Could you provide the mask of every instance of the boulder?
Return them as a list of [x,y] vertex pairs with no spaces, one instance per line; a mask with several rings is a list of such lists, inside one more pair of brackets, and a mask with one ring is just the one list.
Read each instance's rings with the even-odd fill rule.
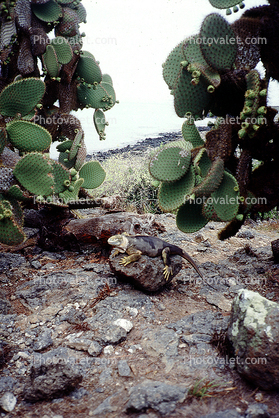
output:
[[236,358],[236,367],[238,372],[245,378],[250,381],[255,385],[265,390],[279,389],[279,305],[263,297],[258,293],[245,289],[240,289],[232,304],[232,313],[228,331],[228,337],[233,346]]
[[163,260],[159,257],[152,258],[144,255],[137,261],[124,266],[119,263],[123,257],[123,253],[115,257],[109,256],[109,263],[112,271],[118,278],[131,283],[136,287],[151,292],[157,291],[160,289],[172,280],[182,268],[182,260],[180,256],[175,256],[171,257],[172,274],[167,282],[163,274],[164,265]]
[[82,375],[73,369],[69,364],[54,363],[53,364],[32,366],[31,370],[30,381],[25,387],[24,392],[24,399],[29,402],[35,402],[43,400],[50,400],[56,398],[62,397],[75,389],[78,384],[82,379]]

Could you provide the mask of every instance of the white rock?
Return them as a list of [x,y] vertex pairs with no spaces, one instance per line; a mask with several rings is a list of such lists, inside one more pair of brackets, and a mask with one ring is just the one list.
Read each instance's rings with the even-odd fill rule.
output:
[[4,411],[9,412],[13,411],[17,401],[16,397],[10,392],[6,392],[0,399],[0,405]]
[[121,318],[113,322],[113,324],[114,324],[123,328],[124,328],[127,333],[130,332],[133,327],[133,325],[131,321]]
[[113,354],[114,350],[114,347],[111,345],[107,345],[109,346],[104,347],[103,352],[104,354],[108,354],[109,355]]

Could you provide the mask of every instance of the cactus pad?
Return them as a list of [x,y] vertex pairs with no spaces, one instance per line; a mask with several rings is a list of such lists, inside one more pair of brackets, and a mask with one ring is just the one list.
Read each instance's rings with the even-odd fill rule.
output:
[[226,14],[229,15],[233,12],[230,9],[232,6],[235,13],[236,12],[240,9],[244,8],[245,6],[243,2],[239,0],[209,0],[212,6],[219,9],[226,9]]
[[80,189],[83,184],[84,180],[82,178],[78,178],[72,185],[71,183],[72,189],[73,190],[68,189],[63,192],[59,193],[59,198],[63,200],[65,204],[68,204],[72,202],[77,202],[78,200],[78,196]]
[[174,91],[174,104],[176,113],[180,117],[185,117],[186,113],[191,113],[194,119],[200,118],[204,115],[208,113],[211,96],[207,91],[207,86],[203,80],[200,80],[199,84],[195,86],[191,84],[192,76],[187,70],[181,69],[178,78]]
[[190,233],[198,231],[208,223],[208,220],[203,216],[202,211],[202,204],[198,204],[192,201],[188,201],[182,205],[178,210],[176,218],[176,223],[178,228],[183,232]]
[[183,48],[184,55],[186,60],[191,64],[190,67],[195,68],[200,71],[209,84],[214,86],[215,88],[219,86],[221,81],[221,78],[218,72],[210,67],[204,58],[199,45],[199,36],[197,35],[190,38],[184,43]]
[[60,71],[61,65],[59,64],[57,55],[55,49],[52,45],[46,45],[46,50],[42,57],[44,65],[48,73],[51,78],[55,78],[58,77]]
[[210,168],[211,168],[212,163],[209,157],[205,148],[202,148],[199,152],[194,159],[193,163],[195,168],[199,173],[201,177],[206,177]]
[[10,187],[7,193],[8,197],[19,201],[25,201],[30,199],[30,195],[26,192],[23,192],[17,184]]
[[86,23],[87,12],[86,11],[85,7],[80,3],[75,9],[77,14],[79,18],[79,22],[82,23]]
[[73,56],[72,48],[71,47],[68,41],[64,37],[58,36],[51,40],[50,44],[54,47],[58,62],[61,64],[66,64],[70,62]]
[[51,161],[47,157],[42,154],[38,153],[30,153],[21,158],[15,167],[13,171],[14,175],[21,185],[25,188],[31,193],[38,195],[46,196],[53,193],[54,183],[54,179],[52,174],[52,170],[53,172]]
[[45,92],[45,85],[43,81],[37,78],[28,78],[24,79],[21,79],[10,84],[3,89],[0,94],[0,114],[3,116],[9,116],[14,117],[19,113],[23,116],[29,114],[34,108],[42,98]]
[[220,15],[216,13],[212,13],[205,18],[202,24],[200,32],[200,38],[206,40],[200,46],[203,55],[209,66],[218,71],[223,71],[231,69],[236,58],[237,50],[237,45],[235,35],[228,22]]
[[104,98],[106,102],[105,107],[102,107],[104,111],[108,110],[114,106],[116,102],[116,96],[115,91],[111,83],[103,82],[102,80],[101,85],[105,90],[107,95],[108,96]]
[[221,159],[216,159],[212,164],[212,165],[206,176],[202,181],[202,182],[195,187],[193,191],[196,197],[204,196],[208,196],[217,189],[220,185],[223,178],[224,172],[224,161]]
[[73,141],[72,140],[66,140],[56,146],[56,148],[59,152],[63,152],[64,154],[68,149],[69,151],[71,147],[73,143]]
[[80,78],[84,80],[85,82],[89,84],[100,83],[102,79],[102,74],[99,66],[96,61],[92,58],[87,56],[83,56],[81,55],[79,59],[78,64],[76,68],[76,72]]
[[93,120],[96,130],[100,137],[100,140],[105,139],[105,126],[109,124],[106,121],[105,115],[102,110],[98,109],[96,109],[93,116]]
[[59,154],[58,161],[67,168],[69,169],[75,166],[76,159],[74,158],[71,160],[68,159],[68,153],[64,152],[60,152]]
[[70,181],[70,172],[61,164],[55,161],[51,160],[52,167],[52,171],[54,178],[54,193],[60,193],[64,191],[65,189],[65,181]]
[[209,220],[210,221],[221,222],[221,220],[218,216],[214,208],[211,197],[210,197],[204,202],[202,210],[203,216]]
[[193,166],[191,166],[187,172],[181,179],[171,183],[163,182],[160,187],[159,192],[159,205],[162,210],[166,212],[175,210],[184,203],[188,195],[190,195],[194,186],[195,182],[195,175]]
[[21,227],[17,224],[12,216],[6,216],[10,213],[13,214],[11,204],[6,200],[2,200],[0,203],[0,242],[7,245],[17,245],[21,243],[26,238],[24,233]]
[[106,96],[106,93],[102,86],[100,85],[93,89],[92,86],[88,86],[88,84],[85,83],[81,84],[77,87],[77,95],[78,99],[82,105],[87,106],[85,107],[101,108],[105,105],[103,100]]
[[104,170],[98,161],[89,161],[82,166],[79,172],[79,176],[84,179],[83,187],[87,189],[93,189],[99,187],[103,182],[105,178],[106,174]]
[[48,149],[50,146],[52,138],[50,134],[46,129],[41,126],[31,122],[23,120],[14,120],[6,125],[7,132],[11,143],[16,148],[20,151],[25,152],[30,152],[35,151],[40,152]]
[[190,141],[194,148],[199,146],[203,146],[204,145],[204,141],[202,139],[196,126],[193,122],[192,118],[185,120],[182,126],[182,134],[185,140],[186,141]]
[[112,85],[113,87],[113,82],[111,76],[107,74],[103,74],[102,78],[102,82],[104,82]]
[[239,206],[239,191],[238,184],[234,176],[229,173],[225,171],[224,174],[223,179],[218,189],[213,192],[211,196],[213,200],[213,205],[218,218],[225,222],[234,219],[237,214]]
[[149,165],[149,170],[151,175],[156,179],[160,181],[172,182],[180,179],[186,173],[189,168],[190,163],[191,159],[191,155],[189,151],[179,147],[170,147],[159,150],[151,159]]
[[62,9],[60,5],[54,0],[50,0],[47,2],[42,4],[38,3],[36,4],[32,3],[31,8],[36,17],[42,21],[47,22],[53,22],[59,20],[62,16]]
[[81,143],[83,139],[83,131],[81,130],[77,132],[71,147],[68,155],[68,159],[71,160],[75,158],[77,154],[78,150],[81,146]]
[[183,53],[183,47],[184,41],[183,41],[174,48],[168,56],[164,64],[163,65],[163,77],[165,81],[170,89],[174,89],[181,69],[181,62],[185,59]]

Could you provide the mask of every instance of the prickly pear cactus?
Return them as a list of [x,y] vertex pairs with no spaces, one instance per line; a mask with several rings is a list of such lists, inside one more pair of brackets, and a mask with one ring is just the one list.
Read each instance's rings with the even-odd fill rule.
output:
[[[152,176],[161,182],[159,190],[159,207],[165,211],[176,211],[178,228],[185,232],[194,232],[203,227],[208,221],[229,222],[218,236],[222,240],[235,234],[249,215],[267,211],[279,205],[278,182],[279,168],[279,125],[274,118],[277,111],[267,105],[268,88],[271,77],[279,81],[279,54],[277,45],[279,41],[279,2],[269,0],[270,5],[257,7],[246,11],[231,25],[221,13],[210,13],[201,24],[199,33],[185,39],[172,50],[163,65],[163,77],[174,97],[174,108],[179,117],[186,118],[182,126],[182,137],[189,146],[187,160],[187,165],[180,157],[180,148],[173,143],[173,149],[169,145],[160,150],[150,161],[149,169]],[[225,11],[227,15],[244,8],[244,4],[238,0],[209,0],[213,7]],[[215,118],[215,122],[202,139],[195,124],[195,120],[204,118],[209,115]],[[260,60],[264,65],[266,72],[264,77],[255,69]],[[258,168],[252,169],[256,159]]]
[[[95,109],[94,122],[99,139],[105,139],[104,129],[107,124],[104,113],[115,105],[117,101],[111,77],[107,74],[103,75],[99,64],[90,51],[83,51],[83,35],[79,30],[80,24],[86,22],[86,10],[80,1],[62,0],[21,0],[13,1],[7,0],[0,5],[0,242],[9,245],[19,244],[25,238],[23,230],[23,209],[30,206],[39,208],[43,205],[67,207],[73,201],[77,203],[81,190],[97,188],[104,181],[105,172],[97,161],[86,162],[86,150],[83,131],[79,120],[70,114],[71,111],[90,107]],[[58,163],[49,157],[50,146],[53,142],[58,142],[57,149],[60,153]]]

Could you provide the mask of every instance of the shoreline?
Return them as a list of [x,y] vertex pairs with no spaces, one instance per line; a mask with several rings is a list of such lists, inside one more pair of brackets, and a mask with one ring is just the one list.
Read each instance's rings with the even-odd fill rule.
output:
[[[86,155],[86,160],[90,160],[92,159],[100,161],[98,162],[103,162],[109,158],[118,154],[124,154],[129,152],[133,154],[137,154],[140,152],[145,152],[149,148],[158,148],[161,144],[165,144],[171,141],[175,140],[182,139],[182,135],[180,131],[178,132],[173,132],[159,133],[157,137],[151,138],[150,137],[140,140],[133,144],[129,144],[121,148],[110,149],[106,151],[96,151]],[[197,127],[200,132],[208,131],[211,128],[207,127]]]

